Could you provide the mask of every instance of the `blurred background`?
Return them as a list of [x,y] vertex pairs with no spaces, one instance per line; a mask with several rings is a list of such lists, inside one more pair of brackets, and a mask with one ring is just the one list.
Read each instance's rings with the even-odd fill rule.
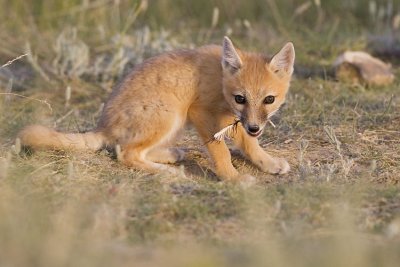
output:
[[[350,48],[363,48],[373,43],[375,52],[384,53],[391,49],[399,53],[398,43],[393,40],[399,33],[400,21],[400,0],[286,0],[282,1],[272,0],[255,0],[246,2],[238,0],[207,0],[203,1],[167,0],[96,0],[76,0],[66,1],[46,0],[24,1],[20,0],[12,1],[1,0],[1,35],[0,56],[4,57],[24,53],[27,42],[39,56],[46,53],[50,55],[58,52],[54,50],[56,38],[66,31],[73,29],[76,38],[81,40],[90,47],[92,60],[94,54],[110,49],[119,49],[124,39],[130,47],[141,38],[159,39],[160,50],[180,46],[185,47],[210,43],[220,43],[223,35],[228,34],[238,43],[246,48],[263,49],[267,52],[278,48],[284,41],[291,40],[295,42],[299,57],[299,62],[304,64],[318,60],[329,60],[331,55]],[[136,39],[127,41],[130,37]]]
[[[311,0],[307,1],[297,0],[286,0],[282,1],[270,0],[255,0],[248,2],[237,0],[210,0],[206,1],[164,0],[148,0],[144,1],[130,0],[76,0],[66,1],[38,0],[29,2],[16,0],[11,2],[2,1],[2,28],[7,29],[22,30],[22,24],[29,28],[39,30],[59,29],[68,26],[82,26],[82,31],[87,32],[89,27],[94,25],[106,27],[106,30],[122,31],[135,13],[137,17],[133,28],[148,25],[153,29],[166,28],[170,29],[209,28],[213,18],[213,10],[218,8],[219,14],[217,22],[218,28],[230,26],[244,20],[258,25],[266,30],[270,29],[282,34],[281,30],[301,33],[331,31],[336,27],[340,29],[342,33],[359,33],[366,32],[373,33],[392,30],[398,28],[398,11],[400,3],[396,0],[336,0]],[[143,8],[138,15],[135,11],[139,5]]]

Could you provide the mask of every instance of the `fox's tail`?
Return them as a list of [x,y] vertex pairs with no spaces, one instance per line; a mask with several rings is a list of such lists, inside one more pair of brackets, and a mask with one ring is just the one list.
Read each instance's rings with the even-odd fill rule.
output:
[[23,129],[18,135],[22,145],[36,149],[61,149],[84,150],[98,150],[103,147],[106,141],[104,135],[100,132],[92,131],[94,132],[78,133],[62,133],[52,129],[43,126],[37,125],[32,125]]

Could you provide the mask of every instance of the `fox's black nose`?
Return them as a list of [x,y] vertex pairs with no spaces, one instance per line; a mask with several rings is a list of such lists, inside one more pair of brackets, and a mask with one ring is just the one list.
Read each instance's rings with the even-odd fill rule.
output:
[[261,128],[257,125],[249,125],[248,127],[248,131],[252,133],[257,133],[260,129]]

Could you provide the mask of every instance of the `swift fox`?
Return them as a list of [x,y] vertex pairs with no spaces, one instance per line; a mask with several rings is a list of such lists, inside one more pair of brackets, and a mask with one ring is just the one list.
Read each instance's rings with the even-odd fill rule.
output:
[[236,49],[229,38],[225,36],[222,46],[208,45],[192,50],[181,50],[165,53],[151,58],[136,66],[120,85],[114,89],[104,108],[97,127],[92,131],[84,133],[63,133],[38,125],[28,126],[19,133],[21,144],[33,148],[98,150],[105,146],[120,146],[119,160],[128,166],[152,172],[166,171],[172,173],[177,173],[178,169],[168,164],[183,160],[184,152],[173,147],[174,140],[187,123],[191,123],[196,129],[206,146],[214,165],[214,171],[221,179],[242,181],[255,179],[251,176],[239,174],[232,164],[230,152],[224,140],[212,141],[214,134],[229,125],[239,121],[232,137],[234,145],[238,147],[244,155],[263,171],[275,174],[282,174],[288,172],[290,168],[286,160],[272,157],[260,147],[257,139],[271,116],[276,112],[285,100],[293,71],[295,55],[293,44],[288,42],[272,59],[259,54],[246,52]]

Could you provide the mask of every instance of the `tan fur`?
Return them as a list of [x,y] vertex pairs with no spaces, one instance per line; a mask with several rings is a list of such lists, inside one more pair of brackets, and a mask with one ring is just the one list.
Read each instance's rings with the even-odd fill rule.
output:
[[18,134],[18,138],[21,140],[21,144],[34,148],[61,149],[77,149],[82,150],[86,149],[91,150],[96,150],[100,149],[103,145],[104,139],[101,133],[92,132],[84,133],[61,133],[49,128],[43,126],[37,125],[32,125],[25,128]]
[[[215,166],[215,173],[225,179],[242,180],[252,178],[248,175],[240,175],[232,165],[230,152],[224,141],[220,142],[209,142],[219,130],[233,122],[237,118],[241,119],[237,133],[234,137],[235,143],[249,159],[264,171],[272,173],[286,173],[290,168],[285,160],[272,158],[258,144],[257,138],[250,136],[246,131],[251,124],[257,124],[262,129],[265,125],[269,115],[276,111],[283,102],[288,89],[293,66],[294,54],[293,46],[288,43],[272,61],[261,55],[245,52],[235,49],[229,39],[225,37],[223,47],[211,45],[192,50],[181,50],[162,54],[150,59],[137,66],[127,78],[114,90],[105,106],[97,128],[92,132],[81,134],[65,134],[40,126],[29,126],[19,133],[22,144],[36,148],[51,148],[62,149],[66,148],[98,150],[104,145],[120,145],[121,149],[120,158],[123,163],[134,168],[146,170],[150,172],[165,171],[178,174],[177,168],[164,163],[173,163],[183,158],[183,152],[172,147],[177,136],[188,121],[194,125],[207,147]],[[233,94],[245,94],[249,102],[245,105],[239,105],[235,102]],[[272,94],[276,97],[275,103],[268,105],[263,104],[264,97]]]

